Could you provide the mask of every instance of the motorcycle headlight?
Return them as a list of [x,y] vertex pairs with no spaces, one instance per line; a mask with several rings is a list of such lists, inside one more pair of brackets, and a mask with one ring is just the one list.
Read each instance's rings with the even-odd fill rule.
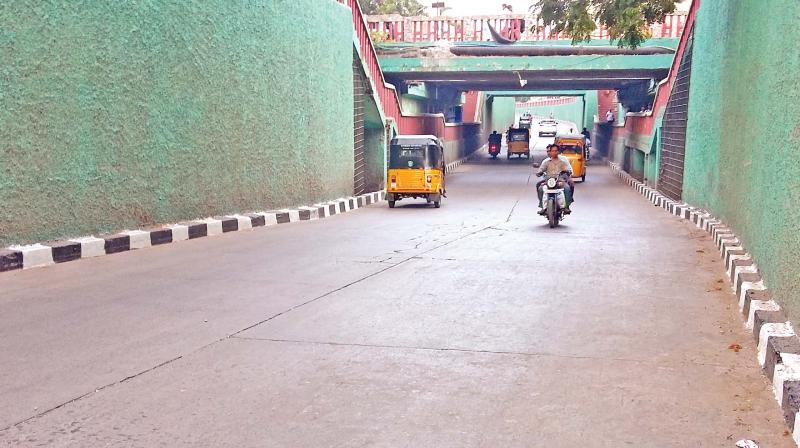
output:
[[555,188],[557,184],[557,180],[555,178],[551,178],[547,180],[547,184],[548,188]]

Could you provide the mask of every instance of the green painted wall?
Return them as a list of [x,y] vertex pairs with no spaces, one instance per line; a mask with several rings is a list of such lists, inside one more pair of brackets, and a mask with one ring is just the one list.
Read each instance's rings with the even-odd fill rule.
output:
[[591,131],[594,125],[594,117],[597,113],[598,103],[597,91],[595,89],[590,91],[584,91],[585,109],[584,113],[585,115],[585,121],[584,125],[587,129]]
[[19,0],[0,7],[0,231],[0,245],[74,236],[224,213],[291,206],[351,194],[353,173],[353,100],[352,87],[353,32],[349,10],[336,2],[312,0],[256,0],[245,2],[214,0],[111,2],[78,2]]
[[795,0],[772,0],[767,8],[760,0],[704,0],[698,10],[694,42],[684,183],[684,199],[691,203],[707,208],[731,225],[754,256],[769,286],[795,322],[800,322],[800,266],[797,255],[800,250],[800,159],[800,53],[796,44],[800,39],[800,11]]
[[486,110],[491,112],[488,120],[491,124],[491,129],[500,132],[504,131],[514,122],[515,114],[515,99],[512,97],[504,97],[492,96],[491,107]]
[[555,119],[574,122],[576,126],[575,132],[578,133],[581,131],[583,124],[584,105],[582,99],[578,97],[575,103],[552,106],[542,106],[516,109],[516,114],[521,114],[525,112],[529,112],[534,116],[541,116],[548,117],[551,113]]
[[[581,123],[581,115],[585,116],[585,125],[591,132],[593,125],[593,117],[597,109],[597,91],[559,91],[545,92],[541,91],[531,92],[496,91],[498,92],[488,92],[487,95],[492,95],[497,105],[493,105],[491,125],[496,129],[506,129],[514,121],[515,107],[513,95],[517,95],[523,97],[530,94],[541,95],[566,96],[573,95],[583,95],[585,106],[584,110],[569,110],[562,112],[572,117],[578,117],[573,119],[579,126]],[[550,110],[557,111],[552,108],[537,112],[543,115],[549,114]],[[584,107],[584,102],[579,101],[579,105]]]

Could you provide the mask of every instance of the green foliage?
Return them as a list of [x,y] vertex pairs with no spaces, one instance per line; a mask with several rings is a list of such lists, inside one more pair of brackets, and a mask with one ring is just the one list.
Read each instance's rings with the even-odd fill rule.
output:
[[680,0],[535,0],[530,10],[542,20],[545,26],[550,25],[555,33],[564,33],[572,38],[573,44],[584,41],[589,41],[597,23],[607,26],[611,41],[616,41],[620,47],[627,46],[633,48],[640,46],[650,36],[648,26],[663,20],[666,15],[675,11],[676,4]]
[[426,7],[417,0],[358,0],[364,14],[370,15],[393,14],[399,14],[405,16],[413,16],[424,15]]

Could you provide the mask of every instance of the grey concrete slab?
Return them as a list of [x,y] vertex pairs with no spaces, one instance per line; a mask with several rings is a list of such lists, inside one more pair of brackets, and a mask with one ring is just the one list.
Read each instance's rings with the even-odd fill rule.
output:
[[[0,445],[97,446],[729,446],[740,437],[758,438],[765,446],[787,446],[781,414],[756,363],[752,339],[742,326],[710,238],[647,202],[601,167],[590,167],[586,183],[578,186],[574,212],[559,229],[549,229],[536,212],[531,163],[525,160],[491,160],[483,153],[448,178],[448,197],[439,210],[406,200],[391,210],[384,204],[321,220],[234,233],[0,276],[0,427],[31,419],[0,433]],[[738,353],[727,348],[733,343],[743,346]]]
[[[760,375],[750,369],[693,364],[674,368],[642,362],[550,356],[465,352],[349,345],[279,343],[230,339],[138,378],[104,390],[55,412],[0,433],[0,440],[23,448],[47,444],[64,447],[111,446],[340,447],[577,447],[661,446],[730,447],[740,437],[753,437],[768,447],[791,447],[791,439],[781,436],[780,415]],[[741,378],[749,381],[743,388],[735,383]]]

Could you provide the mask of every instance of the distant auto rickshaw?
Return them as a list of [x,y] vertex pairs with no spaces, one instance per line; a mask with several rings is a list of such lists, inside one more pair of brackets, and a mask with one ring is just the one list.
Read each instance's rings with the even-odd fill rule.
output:
[[573,172],[573,178],[580,178],[582,182],[586,179],[586,161],[588,157],[585,135],[577,134],[563,134],[556,136],[554,143],[560,147],[562,155],[569,159]]
[[510,159],[512,155],[516,155],[519,157],[526,156],[526,158],[530,158],[530,148],[529,144],[530,136],[530,130],[523,128],[509,128],[507,135],[507,158]]
[[390,208],[394,208],[396,201],[406,198],[425,198],[428,204],[433,204],[436,208],[440,208],[441,200],[445,193],[445,167],[443,145],[437,137],[432,135],[401,135],[391,140],[389,163],[387,175],[387,199]]

